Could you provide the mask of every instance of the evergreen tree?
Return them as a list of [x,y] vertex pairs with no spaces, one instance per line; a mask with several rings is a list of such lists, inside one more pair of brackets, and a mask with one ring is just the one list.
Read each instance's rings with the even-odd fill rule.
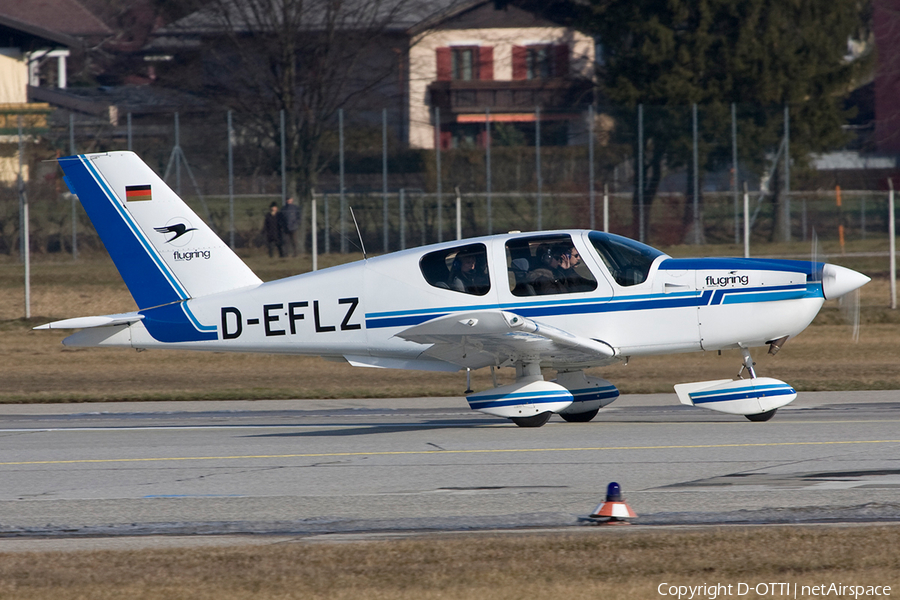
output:
[[[618,108],[619,134],[634,140],[636,158],[636,106],[644,104],[644,201],[647,208],[658,190],[663,168],[688,167],[688,197],[693,196],[690,104],[698,103],[701,113],[700,168],[717,168],[716,157],[730,157],[730,103],[742,104],[738,126],[742,163],[762,172],[766,151],[777,147],[783,131],[784,105],[790,109],[790,154],[796,164],[811,153],[833,148],[847,141],[841,127],[849,116],[841,107],[841,99],[867,61],[845,61],[847,39],[858,31],[867,0],[590,0],[589,5],[573,3],[567,7],[578,27],[599,37],[603,58],[598,71],[601,93]],[[637,223],[638,195],[635,190],[633,209]]]

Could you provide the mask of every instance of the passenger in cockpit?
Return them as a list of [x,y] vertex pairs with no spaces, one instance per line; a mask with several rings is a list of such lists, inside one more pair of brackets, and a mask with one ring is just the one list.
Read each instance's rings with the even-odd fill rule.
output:
[[479,256],[485,253],[470,250],[462,250],[454,259],[448,283],[451,289],[461,292],[479,294],[483,293],[489,286],[489,281],[485,271],[486,267],[486,256]]

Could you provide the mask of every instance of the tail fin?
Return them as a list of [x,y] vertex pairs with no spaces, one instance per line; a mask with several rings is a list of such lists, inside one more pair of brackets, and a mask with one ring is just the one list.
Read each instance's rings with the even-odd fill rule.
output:
[[132,152],[111,152],[64,157],[59,159],[68,186],[79,198],[139,308],[143,309],[228,290],[260,284],[261,280],[244,263],[168,186],[151,168]]

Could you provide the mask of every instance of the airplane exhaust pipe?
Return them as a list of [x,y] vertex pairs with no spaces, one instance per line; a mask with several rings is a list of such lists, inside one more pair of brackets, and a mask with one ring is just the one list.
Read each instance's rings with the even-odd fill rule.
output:
[[826,299],[831,299],[838,298],[864,285],[871,280],[870,278],[860,273],[850,269],[836,265],[830,264],[825,264],[823,270],[823,293]]
[[778,353],[783,345],[785,344],[789,337],[786,335],[776,340],[769,342],[769,346],[768,355],[774,355]]

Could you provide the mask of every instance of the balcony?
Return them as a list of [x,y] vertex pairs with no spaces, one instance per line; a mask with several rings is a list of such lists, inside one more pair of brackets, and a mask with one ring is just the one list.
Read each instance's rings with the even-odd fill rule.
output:
[[547,80],[497,81],[434,81],[428,87],[432,107],[439,107],[444,114],[455,114],[481,112],[488,108],[493,112],[533,112],[536,106],[540,106],[542,110],[552,111],[580,109],[588,107],[593,99],[593,86],[591,81],[584,79],[573,80],[559,79]]

